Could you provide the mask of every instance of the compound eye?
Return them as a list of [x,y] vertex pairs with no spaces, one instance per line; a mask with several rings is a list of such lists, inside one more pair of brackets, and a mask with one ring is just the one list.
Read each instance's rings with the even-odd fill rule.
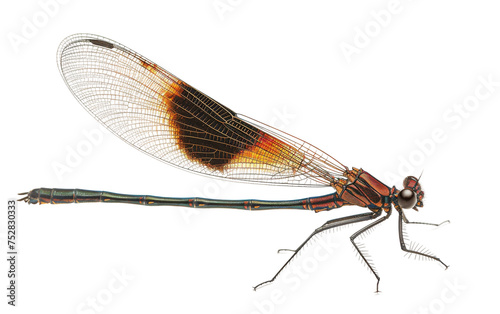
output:
[[402,208],[407,209],[413,208],[416,205],[417,201],[417,195],[412,189],[406,188],[401,191],[400,192],[397,197],[398,201],[398,203]]
[[415,183],[418,182],[418,179],[413,176],[409,176],[405,178],[403,182],[403,186],[406,187],[411,183]]

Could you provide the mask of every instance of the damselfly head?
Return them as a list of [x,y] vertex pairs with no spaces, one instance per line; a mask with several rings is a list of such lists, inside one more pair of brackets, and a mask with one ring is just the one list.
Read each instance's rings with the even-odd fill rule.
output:
[[398,195],[398,202],[401,207],[407,209],[412,208],[418,212],[418,207],[423,207],[423,201],[424,193],[421,188],[419,181],[420,180],[413,176],[409,176],[404,179],[403,184],[404,188]]

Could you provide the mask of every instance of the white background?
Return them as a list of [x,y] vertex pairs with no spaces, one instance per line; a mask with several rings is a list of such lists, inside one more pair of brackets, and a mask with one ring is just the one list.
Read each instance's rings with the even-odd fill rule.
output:
[[[71,33],[86,32],[106,36],[132,48],[235,111],[276,126],[318,146],[350,167],[361,167],[390,185],[400,186],[407,171],[417,176],[425,169],[421,182],[426,194],[424,208],[407,214],[412,220],[439,222],[449,219],[452,223],[438,228],[409,226],[410,239],[424,244],[452,267],[445,271],[438,263],[405,258],[399,246],[395,216],[363,240],[381,275],[381,294],[375,294],[375,279],[358,260],[348,239],[361,225],[324,235],[307,247],[292,265],[306,275],[289,275],[293,283],[279,281],[254,293],[252,286],[271,277],[288,258],[275,252],[278,248],[294,248],[326,220],[364,211],[352,206],[321,214],[297,211],[253,212],[217,209],[193,211],[177,208],[151,208],[128,205],[98,204],[30,206],[19,204],[18,308],[6,306],[7,265],[4,257],[1,263],[1,306],[11,313],[239,313],[451,313],[492,313],[497,306],[499,273],[497,253],[499,220],[498,185],[499,86],[487,95],[480,78],[500,81],[500,6],[490,1],[358,1],[162,1],[69,1],[45,6],[34,0],[2,4],[0,20],[2,24],[1,116],[2,152],[1,198],[5,208],[7,198],[36,187],[87,188],[129,193],[189,197],[285,199],[331,193],[331,189],[305,189],[247,185],[205,178],[170,167],[140,153],[105,131],[82,108],[67,89],[58,72],[54,56],[60,41]],[[64,173],[58,175],[53,166],[67,164],[68,152],[88,144],[84,131],[103,136]],[[460,116],[455,110],[466,101],[474,102],[478,88],[484,97]],[[2,252],[5,252],[6,214],[1,214]],[[321,242],[334,244],[326,260],[318,260],[317,254],[326,254]],[[348,61],[340,46],[358,46]],[[213,4],[230,5],[230,10],[220,13]],[[116,274],[125,271],[128,277],[124,282],[116,281]],[[438,142],[429,140],[434,132],[442,133]],[[27,31],[34,18],[37,25]],[[376,22],[381,14],[386,22]]]

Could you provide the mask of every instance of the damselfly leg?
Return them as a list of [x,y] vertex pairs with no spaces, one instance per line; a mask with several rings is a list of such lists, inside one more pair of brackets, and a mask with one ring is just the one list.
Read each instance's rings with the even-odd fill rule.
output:
[[295,250],[282,249],[278,251],[292,251],[293,253],[291,257],[287,261],[279,270],[272,279],[263,282],[255,286],[254,290],[258,289],[264,285],[272,283],[279,275],[283,270],[307,243],[310,240],[316,235],[327,230],[349,224],[361,222],[374,219],[380,216],[382,210],[378,210],[380,211],[360,214],[334,219],[328,221],[318,228]]
[[[359,247],[359,246],[355,241],[356,238],[365,232],[381,223],[389,218],[391,214],[391,210],[387,211],[387,215],[370,224],[369,225],[364,227],[355,233],[350,237],[350,239],[356,250],[360,255],[362,259],[367,265],[371,272],[373,273],[377,280],[376,289],[376,293],[380,292],[379,290],[379,286],[380,278],[377,273],[376,270],[372,264],[370,264],[371,260],[368,259]],[[379,212],[379,216],[382,211],[380,208]]]
[[[403,212],[404,211],[399,211],[399,231],[400,245],[402,250],[408,253],[415,254],[419,256],[437,261],[443,265],[446,270],[449,266],[442,262],[441,259],[435,256],[431,253],[427,251],[422,251],[421,247],[415,249],[407,248],[405,241],[405,233],[403,224],[408,223],[412,223],[407,220]],[[425,223],[416,223],[418,224],[422,224],[438,226],[444,223],[450,221],[445,221],[439,224]]]
[[446,220],[438,224],[434,223],[422,222],[410,222],[405,215],[404,212],[401,212],[402,216],[403,222],[407,224],[417,224],[426,225],[437,226],[435,227],[441,226],[441,225],[446,223],[450,223],[450,220]]

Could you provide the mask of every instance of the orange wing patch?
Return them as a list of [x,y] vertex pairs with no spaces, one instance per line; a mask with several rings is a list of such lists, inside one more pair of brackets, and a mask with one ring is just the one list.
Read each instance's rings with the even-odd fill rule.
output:
[[301,168],[304,157],[298,150],[278,139],[266,133],[261,132],[261,137],[254,145],[236,155],[231,161],[230,165],[234,163],[243,163],[247,164],[251,167],[261,168],[266,165],[270,167],[270,170],[275,170],[277,166],[287,167],[292,168],[294,175],[298,169]]

